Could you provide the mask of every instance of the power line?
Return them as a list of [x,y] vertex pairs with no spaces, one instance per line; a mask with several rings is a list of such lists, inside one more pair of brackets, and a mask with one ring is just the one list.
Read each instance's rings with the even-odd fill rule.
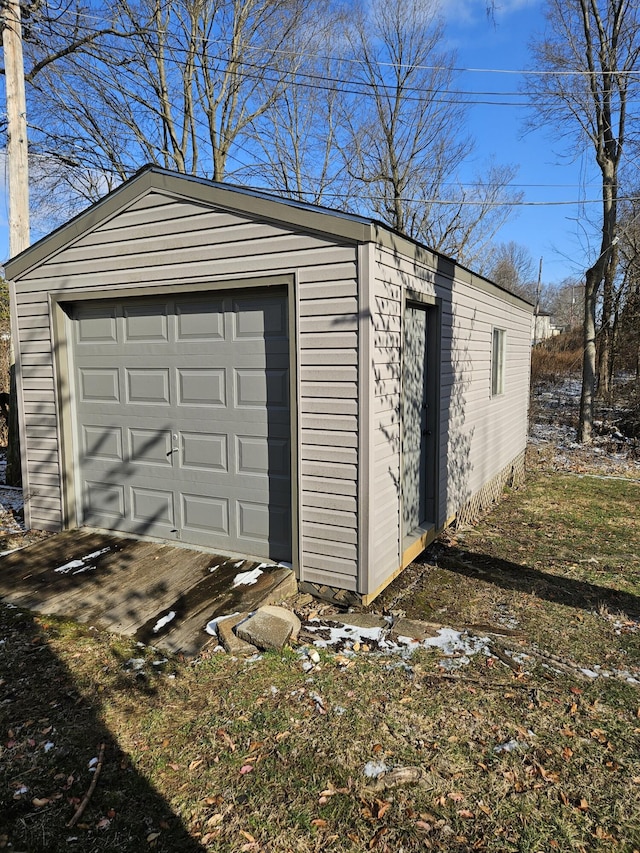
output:
[[[408,63],[395,63],[382,60],[369,60],[373,64],[382,68],[387,68],[432,71],[451,71],[457,73],[490,74],[509,76],[535,76],[582,77],[588,78],[603,76],[611,73],[606,71],[594,70],[570,69],[566,70],[522,69],[513,69],[485,67],[452,66],[427,65]],[[305,51],[286,50],[277,48],[270,48],[269,53],[281,55],[288,58],[304,58],[324,61],[339,62],[362,65],[362,60],[354,57],[341,56]],[[106,28],[112,23],[102,18],[83,11],[73,12],[75,20],[82,18],[99,22],[104,22]],[[231,46],[232,41],[218,37],[201,40],[207,43]],[[640,69],[622,69],[615,73],[621,76],[637,76],[640,80]],[[251,45],[245,45],[243,50],[263,52],[264,48]],[[85,28],[91,32],[90,27]],[[93,31],[99,32],[101,28]]]

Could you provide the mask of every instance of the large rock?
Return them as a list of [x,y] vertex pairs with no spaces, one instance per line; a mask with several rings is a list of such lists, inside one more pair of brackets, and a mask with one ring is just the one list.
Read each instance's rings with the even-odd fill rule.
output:
[[216,624],[216,628],[219,640],[222,645],[229,654],[240,656],[254,654],[257,650],[256,646],[240,638],[234,631],[237,625],[248,617],[248,613],[244,613],[220,619]]
[[261,607],[248,619],[237,626],[236,633],[241,639],[262,649],[273,649],[280,650],[292,639],[296,639],[301,626],[299,620],[295,614],[285,608],[272,605],[266,605]]

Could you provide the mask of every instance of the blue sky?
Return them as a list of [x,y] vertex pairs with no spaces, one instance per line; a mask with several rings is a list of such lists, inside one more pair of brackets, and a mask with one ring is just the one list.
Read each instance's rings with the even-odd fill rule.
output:
[[[570,276],[580,277],[588,265],[589,249],[594,247],[593,229],[585,218],[585,208],[578,204],[580,199],[599,199],[599,183],[592,166],[593,154],[586,146],[577,160],[568,158],[562,144],[554,142],[553,136],[544,128],[525,133],[524,120],[531,115],[524,106],[502,106],[480,105],[472,108],[470,130],[476,141],[478,163],[488,156],[494,156],[496,161],[518,165],[518,173],[513,183],[524,192],[524,204],[498,235],[499,242],[514,241],[527,247],[531,253],[537,270],[539,259],[543,257],[543,282],[554,284]],[[544,30],[543,4],[538,0],[498,0],[494,22],[487,20],[485,0],[441,0],[453,46],[457,50],[459,68],[487,70],[461,72],[461,88],[466,91],[483,92],[517,92],[523,80],[523,75],[497,72],[521,71],[531,67],[528,46],[531,39]],[[587,205],[587,214],[596,221],[599,213],[598,205]],[[522,105],[522,96],[509,99]],[[485,100],[499,100],[488,95]]]
[[[593,173],[591,152],[586,148],[578,162],[567,159],[559,145],[554,146],[552,137],[543,129],[525,134],[523,125],[527,112],[524,107],[481,104],[471,108],[469,131],[476,140],[475,162],[470,163],[468,181],[491,156],[497,161],[518,166],[518,173],[514,181],[524,193],[524,201],[530,203],[519,208],[511,220],[496,236],[500,242],[514,241],[528,248],[536,266],[543,257],[543,281],[551,285],[569,276],[580,276],[588,264],[589,232],[593,246],[593,233],[577,201],[582,198],[599,198],[598,178]],[[503,72],[524,70],[529,66],[528,44],[532,36],[544,27],[541,0],[498,0],[494,21],[487,18],[485,0],[441,0],[451,46],[457,51],[459,68],[471,69],[460,73],[458,84],[463,91],[483,92],[517,92],[523,76]],[[8,252],[7,204],[6,195],[3,191],[0,203],[0,258],[6,259]],[[4,157],[0,156],[0,189],[4,184]],[[43,236],[32,223],[32,240]],[[597,205],[589,205],[588,209],[597,220]],[[482,100],[499,100],[494,96],[477,96]],[[585,186],[585,174],[591,175],[591,182]],[[550,204],[553,202],[574,202],[570,204]],[[520,95],[512,100],[522,103]]]

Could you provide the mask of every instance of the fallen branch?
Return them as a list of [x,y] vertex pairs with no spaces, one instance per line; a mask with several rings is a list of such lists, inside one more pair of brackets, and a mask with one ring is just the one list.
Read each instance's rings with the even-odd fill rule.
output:
[[501,650],[495,643],[492,643],[488,646],[491,653],[503,663],[508,666],[517,674],[522,674],[522,667],[508,655]]
[[78,821],[86,808],[95,789],[102,769],[105,750],[105,743],[103,742],[100,746],[98,761],[92,781],[82,801],[79,805],[75,813],[68,823],[66,824],[67,828],[73,827]]

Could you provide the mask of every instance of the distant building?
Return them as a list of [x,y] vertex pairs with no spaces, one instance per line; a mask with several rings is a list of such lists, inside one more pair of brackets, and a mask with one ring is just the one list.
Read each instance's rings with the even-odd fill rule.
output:
[[552,322],[552,315],[544,311],[540,311],[537,315],[532,317],[532,343],[536,343],[558,335],[562,332],[564,328]]

